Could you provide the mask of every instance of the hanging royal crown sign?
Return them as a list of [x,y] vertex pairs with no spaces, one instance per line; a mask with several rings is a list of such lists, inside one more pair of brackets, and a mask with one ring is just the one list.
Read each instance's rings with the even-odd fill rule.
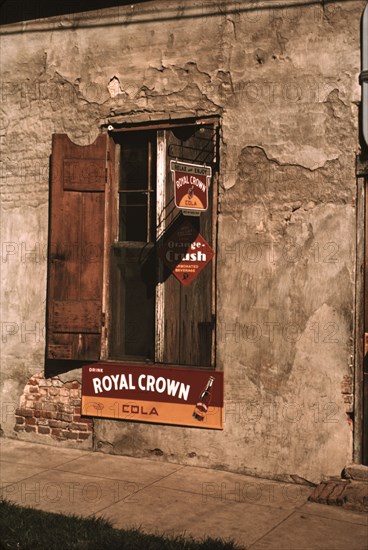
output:
[[212,173],[211,167],[201,165],[171,160],[170,167],[173,177],[175,203],[176,207],[182,210],[186,213],[194,215],[207,210],[208,206],[208,190]]

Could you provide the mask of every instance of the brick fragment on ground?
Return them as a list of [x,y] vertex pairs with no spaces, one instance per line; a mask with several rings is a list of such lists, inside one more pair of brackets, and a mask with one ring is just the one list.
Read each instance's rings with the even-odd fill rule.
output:
[[344,508],[362,512],[368,512],[368,482],[349,480],[341,480],[323,481],[317,486],[309,497],[309,501],[321,504],[344,506]]

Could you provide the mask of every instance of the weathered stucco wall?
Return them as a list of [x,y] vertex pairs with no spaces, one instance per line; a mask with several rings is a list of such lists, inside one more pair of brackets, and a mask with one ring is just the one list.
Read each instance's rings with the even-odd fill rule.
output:
[[[66,133],[78,144],[91,143],[108,120],[146,121],[218,113],[222,118],[218,259],[217,367],[225,371],[225,430],[220,432],[95,419],[95,449],[281,478],[317,480],[324,476],[337,475],[352,456],[352,403],[355,234],[355,155],[358,150],[358,118],[360,54],[360,19],[365,1],[308,4],[280,9],[256,2],[179,4],[156,1],[93,13],[66,16],[4,27],[2,39],[2,249],[2,428],[6,436],[35,438],[46,443],[92,446],[92,438],[60,442],[45,434],[14,430],[16,410],[24,401],[30,377],[44,370],[44,344],[49,168],[52,132]],[[80,380],[80,371],[71,369],[60,381]]]

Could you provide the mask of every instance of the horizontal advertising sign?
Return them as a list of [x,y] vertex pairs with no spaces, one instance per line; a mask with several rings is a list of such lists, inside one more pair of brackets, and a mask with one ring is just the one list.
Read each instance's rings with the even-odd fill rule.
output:
[[92,417],[128,420],[216,429],[223,429],[223,373],[203,369],[131,365],[122,365],[106,363],[99,363],[91,365],[84,366],[82,374],[82,414]]
[[172,160],[170,163],[170,169],[173,175],[174,189],[175,204],[177,208],[188,211],[198,211],[196,212],[206,211],[208,207],[208,190],[212,173],[211,167]]

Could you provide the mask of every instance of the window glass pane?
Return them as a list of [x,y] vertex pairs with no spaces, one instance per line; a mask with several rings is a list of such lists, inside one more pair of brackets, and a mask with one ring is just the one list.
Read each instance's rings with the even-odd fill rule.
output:
[[119,216],[119,240],[124,241],[139,241],[146,242],[147,238],[147,225],[148,221],[147,216],[147,193],[120,193]]
[[122,140],[121,153],[121,168],[122,166],[120,185],[120,190],[127,190],[148,189],[148,149],[149,137],[146,133],[142,132],[138,135],[134,132],[127,132]]
[[121,138],[121,170],[119,186],[119,241],[127,241],[153,242],[155,234],[155,200],[156,136],[154,132],[129,132],[123,134]]
[[112,279],[114,286],[112,297],[112,338],[110,344],[112,358],[136,358],[154,360],[154,342],[155,280],[156,282],[154,253],[152,247],[141,247],[139,248],[114,248],[112,255]]

